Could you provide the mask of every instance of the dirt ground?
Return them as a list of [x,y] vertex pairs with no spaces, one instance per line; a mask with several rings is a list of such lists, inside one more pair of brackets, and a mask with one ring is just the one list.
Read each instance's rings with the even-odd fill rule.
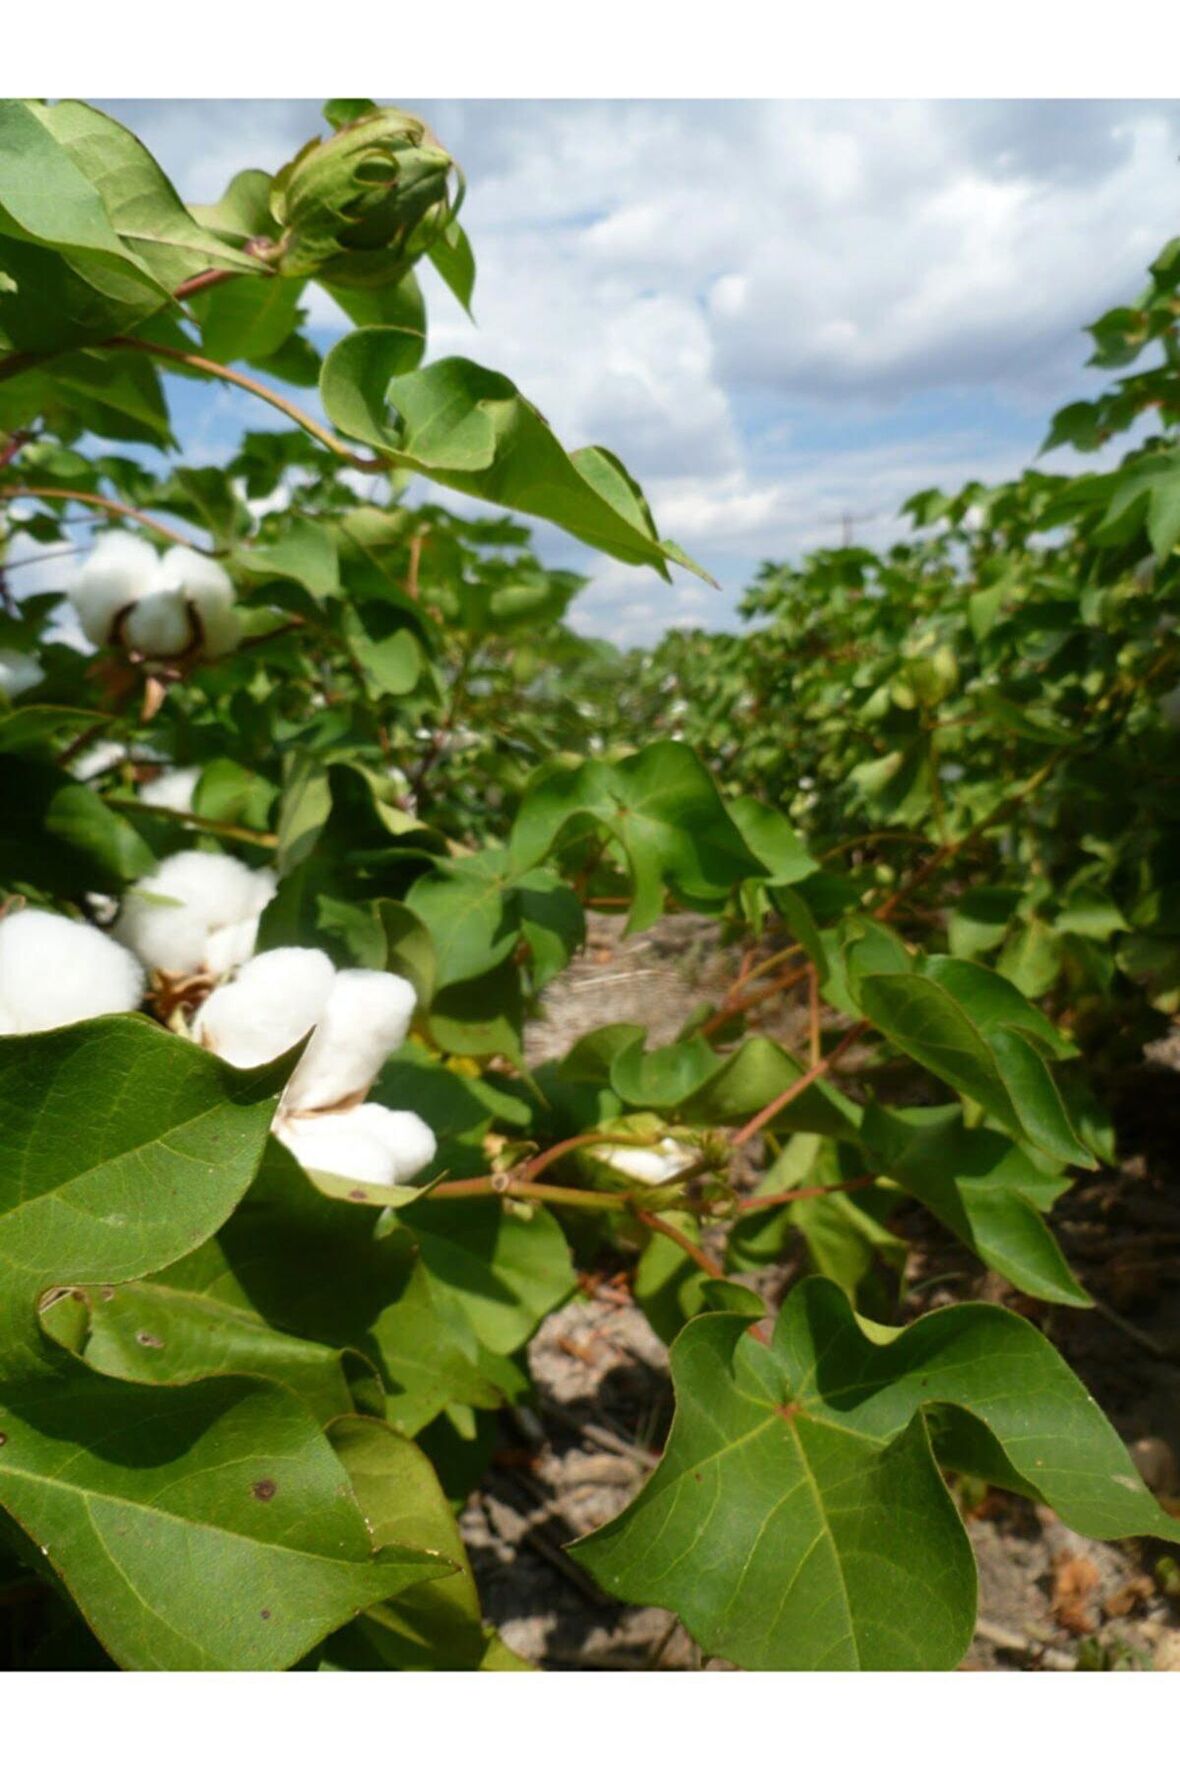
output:
[[[546,1324],[529,1350],[536,1404],[504,1417],[495,1461],[460,1521],[490,1619],[515,1651],[546,1669],[730,1670],[719,1660],[707,1660],[669,1612],[619,1606],[601,1596],[564,1552],[563,1545],[619,1513],[657,1459],[673,1413],[666,1349],[629,1297],[625,1280],[608,1272]],[[1053,1340],[1119,1429],[1148,1482],[1173,1511],[1180,1506],[1180,1034],[1145,1050],[1142,1064],[1127,1074],[1115,1106],[1123,1161],[1119,1170],[1079,1184],[1057,1205],[1052,1223],[1075,1269],[1098,1303],[1091,1312],[1053,1308],[1020,1297],[986,1271],[917,1204],[906,1205],[896,1224],[913,1248],[906,1274],[914,1312],[977,1296],[1020,1308]],[[1158,1567],[1167,1547],[1146,1541],[1098,1545],[1073,1534],[1047,1509],[1007,1495],[982,1491],[961,1496],[980,1571],[979,1625],[964,1670],[1180,1669],[1180,1586]],[[671,1039],[703,997],[717,1002],[734,975],[730,955],[718,947],[715,923],[676,915],[640,936],[622,940],[617,920],[594,916],[586,949],[546,996],[546,1016],[531,1029],[528,1050],[533,1062],[561,1056],[581,1034],[614,1020],[644,1024],[650,1046]],[[802,1005],[777,999],[763,1028],[791,1044],[806,1016]]]

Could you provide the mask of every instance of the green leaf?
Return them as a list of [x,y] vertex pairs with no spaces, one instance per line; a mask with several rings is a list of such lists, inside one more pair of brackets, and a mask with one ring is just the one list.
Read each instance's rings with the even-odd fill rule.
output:
[[184,206],[165,174],[135,136],[112,118],[80,101],[66,100],[38,110],[39,120],[63,147],[90,185],[97,191],[118,236],[169,290],[192,273],[211,267],[230,268],[252,277],[261,274],[257,261],[227,245],[201,226]]
[[337,596],[340,592],[339,566],[335,539],[323,524],[301,516],[295,516],[281,537],[275,542],[238,547],[233,556],[233,563],[255,576],[288,578],[303,586],[317,601]]
[[967,1536],[932,1454],[929,1427],[936,1429],[940,1457],[955,1466],[1037,1495],[1071,1528],[1106,1539],[1146,1534],[1180,1541],[1180,1525],[1155,1506],[1118,1437],[1052,1347],[1024,1319],[988,1305],[966,1304],[935,1311],[898,1334],[866,1333],[837,1285],[811,1278],[791,1291],[769,1346],[750,1336],[746,1318],[707,1314],[688,1324],[671,1351],[677,1408],[665,1457],[646,1487],[621,1516],[570,1550],[613,1598],[675,1609],[706,1651],[753,1669],[948,1669],[959,1663],[973,1632],[976,1579]]
[[964,1128],[955,1109],[912,1109],[888,1112],[874,1104],[867,1107],[860,1130],[876,1165],[921,1202],[988,1265],[1027,1294],[1076,1307],[1089,1307],[1092,1301],[1073,1276],[1041,1213],[1068,1183],[1035,1167],[1028,1155],[1000,1133],[981,1128]]
[[1026,1139],[1055,1159],[1092,1168],[1095,1160],[1075,1134],[1042,1051],[1046,1048],[1057,1057],[1072,1054],[1072,1048],[1010,982],[981,967],[952,957],[927,959],[922,973],[861,971],[855,960],[857,944],[849,948],[851,985],[864,1014],[895,1046],[980,1105],[1018,1139]]
[[539,412],[525,400],[508,379],[460,358],[448,358],[407,374],[412,335],[395,328],[364,327],[345,337],[328,353],[321,378],[321,398],[330,419],[341,431],[378,449],[395,464],[465,493],[554,522],[591,546],[628,563],[652,565],[666,578],[669,560],[708,577],[674,545],[659,539],[641,492],[614,457],[596,447],[566,454]]
[[427,254],[429,260],[465,311],[470,315],[476,272],[475,260],[467,235],[457,220],[452,220],[444,231],[437,236]]
[[177,1259],[215,1232],[245,1193],[261,1160],[278,1093],[292,1064],[288,1059],[254,1072],[231,1069],[195,1046],[136,1016],[110,1016],[31,1037],[0,1039],[0,1368],[0,1377],[10,1377],[46,1362],[35,1306],[49,1286],[112,1284],[143,1276]]
[[140,1670],[270,1670],[289,1665],[360,1609],[451,1570],[449,1563],[415,1548],[376,1549],[344,1471],[303,1402],[280,1386],[233,1377],[171,1389],[145,1389],[84,1371],[77,1376],[5,1393],[0,1405],[0,1502],[43,1553],[100,1640],[122,1667]]
[[340,1420],[331,1433],[333,1447],[345,1465],[377,1548],[402,1545],[440,1557],[455,1570],[368,1610],[357,1625],[385,1667],[406,1670],[475,1670],[481,1668],[489,1647],[475,1581],[457,1523],[428,1458],[417,1446],[377,1421],[354,1418]]
[[573,768],[552,767],[529,786],[512,830],[511,850],[516,866],[525,871],[544,860],[573,819],[591,820],[620,843],[631,872],[634,893],[627,931],[647,929],[663,913],[665,889],[671,889],[688,908],[717,909],[742,878],[763,876],[766,869],[749,848],[727,811],[707,770],[685,745],[660,741],[615,764],[590,759]]
[[252,360],[266,359],[286,343],[299,324],[299,302],[305,286],[299,279],[256,277],[226,282],[193,298],[190,305],[200,324],[205,354],[216,361],[226,363],[239,359]]
[[517,1215],[501,1201],[438,1201],[428,1198],[402,1214],[402,1219],[415,1237],[424,1263],[436,1285],[450,1292],[484,1346],[498,1354],[511,1354],[529,1339],[544,1317],[567,1301],[576,1283],[565,1238],[553,1217],[543,1208],[526,1217]]

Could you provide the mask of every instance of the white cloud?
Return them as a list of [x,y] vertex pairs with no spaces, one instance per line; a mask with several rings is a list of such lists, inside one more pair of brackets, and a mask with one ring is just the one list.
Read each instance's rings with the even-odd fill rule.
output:
[[[1163,102],[433,102],[410,100],[463,162],[470,186],[465,218],[479,260],[475,330],[429,272],[433,354],[463,353],[511,375],[571,447],[595,440],[615,449],[643,481],[661,526],[727,580],[727,596],[710,604],[730,620],[735,592],[762,559],[837,540],[847,510],[865,540],[892,533],[890,511],[922,484],[1017,471],[1035,452],[1051,410],[1084,389],[1082,324],[1138,290],[1146,263],[1175,227],[1180,112]],[[116,104],[165,162],[185,195],[208,200],[241,164],[279,165],[321,122],[312,102]],[[594,574],[578,621],[614,635],[697,611],[685,592],[599,560],[542,530],[545,556]],[[313,292],[309,306],[322,343],[344,323],[329,298]],[[210,406],[202,422],[215,430],[223,408]]]

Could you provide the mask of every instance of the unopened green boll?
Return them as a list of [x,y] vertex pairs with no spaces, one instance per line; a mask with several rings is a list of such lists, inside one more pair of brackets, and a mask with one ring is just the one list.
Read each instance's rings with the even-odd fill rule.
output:
[[450,186],[455,163],[420,120],[395,108],[373,108],[326,140],[311,141],[277,174],[271,189],[271,211],[284,230],[283,274],[316,277],[329,284],[355,288],[378,287],[399,281],[449,225],[459,205]]

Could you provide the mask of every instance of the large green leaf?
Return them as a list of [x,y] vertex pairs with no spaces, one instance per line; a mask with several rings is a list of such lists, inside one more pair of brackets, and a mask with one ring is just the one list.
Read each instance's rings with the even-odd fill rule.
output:
[[376,1548],[342,1466],[299,1398],[279,1385],[226,1377],[172,1389],[142,1388],[79,1369],[77,1375],[6,1391],[0,1405],[0,1502],[66,1585],[94,1632],[119,1664],[129,1669],[265,1670],[289,1665],[358,1610],[451,1570],[449,1562],[416,1548]]
[[969,961],[952,958],[927,959],[920,970],[893,969],[876,969],[883,930],[866,940],[855,939],[849,948],[849,984],[862,1011],[895,1046],[979,1104],[1019,1140],[1027,1140],[1056,1160],[1093,1168],[1095,1159],[1076,1136],[1044,1054],[1072,1056],[1073,1048],[1009,981]]
[[1073,1276],[1041,1212],[1069,1183],[1036,1167],[1027,1153],[998,1131],[965,1127],[956,1108],[885,1110],[873,1104],[867,1108],[860,1129],[874,1165],[916,1197],[987,1264],[1029,1295],[1079,1307],[1089,1307],[1090,1298]]
[[150,1274],[203,1242],[223,1223],[248,1188],[262,1157],[276,1099],[291,1065],[287,1059],[257,1071],[237,1071],[143,1018],[113,1015],[31,1037],[0,1039],[0,1377],[8,1379],[44,1363],[49,1351],[37,1325],[37,1299],[51,1286],[112,1284]]
[[117,121],[81,101],[69,100],[38,108],[37,115],[99,195],[118,237],[169,289],[188,276],[205,268],[230,268],[255,278],[262,272],[258,261],[224,242],[201,226],[185,207],[167,177],[138,139]]
[[1180,1542],[1180,1525],[1156,1507],[1114,1431],[1050,1345],[1024,1319],[988,1305],[964,1304],[935,1312],[896,1335],[879,1328],[867,1333],[837,1285],[812,1278],[791,1292],[768,1346],[751,1336],[743,1316],[707,1315],[688,1324],[671,1351],[677,1410],[666,1454],[647,1486],[619,1518],[574,1546],[572,1553],[614,1598],[674,1608],[706,1650],[754,1669],[938,1669],[956,1666],[971,1639],[975,1608],[975,1574],[968,1539],[932,1453],[929,1428],[934,1427],[942,1460],[1042,1498],[1075,1530],[1105,1538],[1149,1534]]
[[545,420],[508,379],[461,358],[448,358],[406,373],[416,347],[416,334],[393,327],[362,327],[339,341],[325,360],[319,388],[326,412],[340,430],[383,452],[393,463],[463,492],[555,523],[588,544],[629,563],[652,565],[666,577],[669,560],[707,576],[672,543],[660,540],[642,493],[615,457],[595,447],[566,454]]
[[633,897],[628,930],[648,928],[663,911],[665,889],[671,889],[688,907],[716,910],[742,878],[765,876],[767,869],[751,851],[727,811],[706,768],[685,745],[659,741],[615,764],[589,759],[572,768],[554,767],[541,774],[525,795],[513,827],[511,847],[516,865],[524,871],[544,861],[572,820],[594,824],[620,844],[632,873]]

